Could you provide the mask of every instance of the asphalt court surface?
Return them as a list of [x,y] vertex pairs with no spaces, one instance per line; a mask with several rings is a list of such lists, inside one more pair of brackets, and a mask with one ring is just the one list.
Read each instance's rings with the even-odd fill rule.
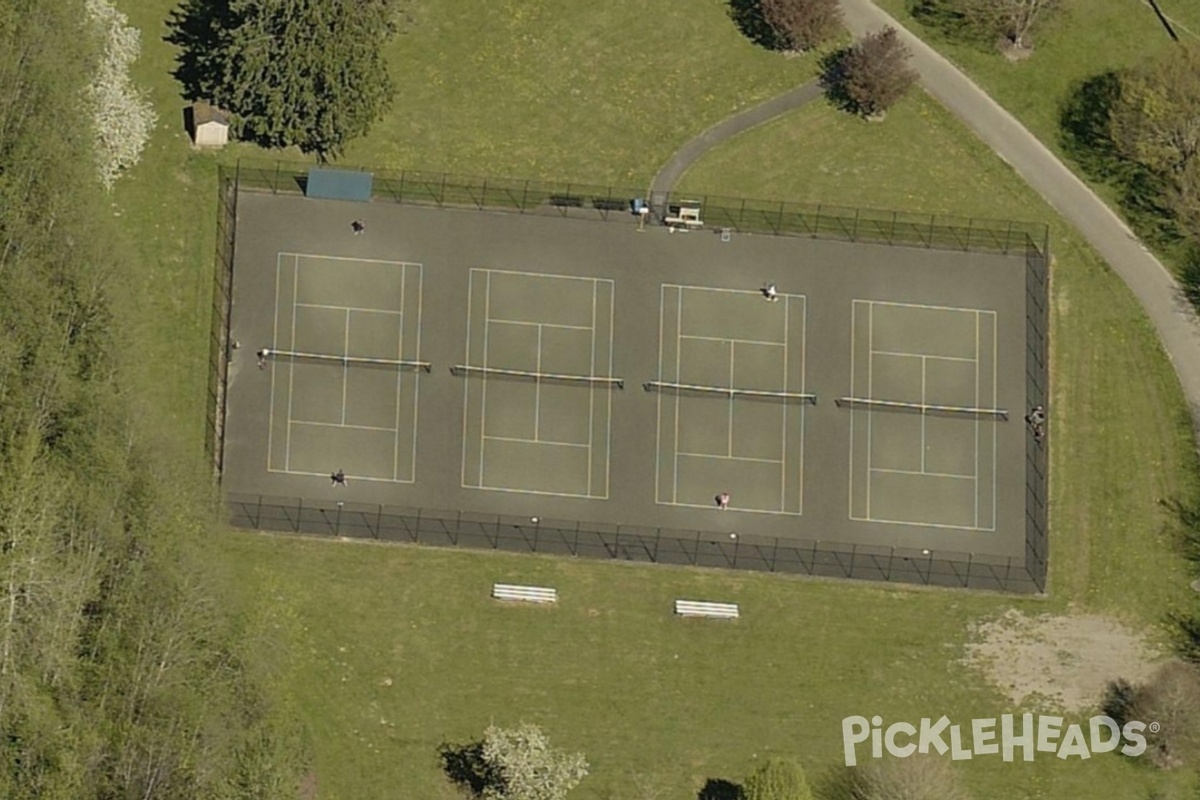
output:
[[[532,517],[562,525],[663,527],[724,537],[736,533],[1022,557],[1024,553],[1025,267],[1023,258],[737,234],[728,241],[708,230],[682,233],[611,222],[241,193],[239,200],[231,338],[240,342],[230,366],[223,484],[237,493]],[[839,404],[846,397],[922,405],[1009,409],[1006,418]],[[253,354],[261,348],[324,355],[326,359],[272,358],[259,370]],[[341,362],[343,357],[431,363],[431,372],[400,366]],[[350,480],[346,487],[332,486],[328,475],[341,468]],[[776,283],[780,299],[771,303],[759,289]],[[364,235],[349,232],[353,219],[366,220]],[[721,492],[732,496],[727,511],[714,503]]]
[[[420,372],[363,363],[341,363],[283,356],[270,358],[265,362],[270,381],[267,471],[308,476],[327,476],[329,462],[354,462],[356,479],[392,482],[413,482],[415,474],[415,454]],[[421,264],[280,253],[277,262],[273,333],[268,349],[276,351],[398,361],[419,359],[420,339]]]
[[[713,486],[737,498],[737,510],[779,514],[802,514],[804,405],[783,397],[688,390],[677,387],[658,391],[658,444],[656,468],[656,501],[665,504],[710,508],[714,505]],[[659,383],[785,393],[804,392],[805,296],[784,294],[767,303],[760,291],[665,285],[661,289]]]
[[[850,517],[858,520],[905,523],[963,529],[994,530],[996,515],[996,440],[1001,420],[991,414],[913,413],[904,409],[851,406]],[[987,410],[996,409],[996,315],[992,311],[873,301],[854,301],[853,314],[851,396],[924,406]]]
[[612,280],[472,268],[469,279],[466,367],[564,377],[558,380],[483,372],[464,375],[463,487],[605,499],[608,495],[609,454],[612,384],[572,382],[564,378],[612,378],[614,285]]

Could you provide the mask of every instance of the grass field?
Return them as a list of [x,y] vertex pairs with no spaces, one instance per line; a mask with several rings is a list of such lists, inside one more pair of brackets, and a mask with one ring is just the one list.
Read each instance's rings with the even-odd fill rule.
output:
[[[293,697],[312,735],[321,798],[453,797],[438,769],[436,746],[477,735],[489,722],[538,721],[558,744],[584,750],[594,766],[580,798],[630,797],[642,779],[664,800],[690,798],[710,778],[739,779],[767,753],[793,754],[817,772],[840,754],[839,721],[847,715],[990,717],[1007,711],[1004,699],[956,664],[970,622],[1016,606],[1030,612],[1080,608],[1113,612],[1148,628],[1188,601],[1171,518],[1155,501],[1197,493],[1185,411],[1177,383],[1148,323],[1123,285],[1009,170],[933,103],[917,95],[876,126],[846,118],[819,104],[744,135],[706,158],[684,180],[690,190],[1053,221],[1055,257],[1052,599],[1032,600],[624,565],[222,534],[213,541],[212,569],[228,580],[230,609],[268,619],[262,651],[275,659],[282,694]],[[648,180],[675,147],[729,112],[788,88],[812,73],[812,61],[779,59],[742,42],[715,0],[647,11],[643,4],[466,3],[443,0],[416,6],[416,26],[397,41],[392,60],[401,89],[389,118],[347,156],[358,163],[598,181]],[[152,88],[163,122],[143,163],[121,185],[115,200],[143,254],[128,311],[136,313],[144,368],[136,393],[148,426],[179,452],[181,474],[200,480],[216,162],[249,150],[238,146],[220,156],[191,154],[177,124],[182,104],[169,74],[172,54],[159,40],[169,2],[132,0],[122,4],[145,36],[139,75]],[[967,765],[978,798],[1144,797],[1151,786],[1172,782],[1125,760],[1101,757],[1082,764],[1045,759],[1028,766],[981,760]],[[748,615],[735,625],[681,624],[668,615],[670,598],[694,594],[738,600]],[[564,595],[556,610],[499,608],[486,599],[488,584],[501,579],[553,583]]]

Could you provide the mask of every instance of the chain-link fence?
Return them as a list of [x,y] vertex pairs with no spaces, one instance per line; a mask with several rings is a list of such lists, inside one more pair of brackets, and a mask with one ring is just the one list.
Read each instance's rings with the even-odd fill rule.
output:
[[[625,221],[630,218],[636,200],[645,198],[654,220],[665,221],[673,204],[699,204],[706,227],[734,232],[761,233],[962,251],[1019,254],[1044,246],[1047,228],[1040,224],[770,200],[757,200],[709,194],[657,193],[649,198],[644,190],[576,183],[372,169],[374,197],[401,203],[484,209]],[[303,193],[310,165],[284,161],[268,162],[242,160],[238,166],[240,187],[292,194]]]
[[[1025,558],[739,535],[554,520],[515,518],[484,514],[245,495],[227,496],[233,525],[263,530],[606,559],[650,562],[1026,593],[1044,592],[1048,558],[1046,442],[1029,437],[1026,453]],[[1047,397],[1049,232],[1046,225],[702,195],[676,201],[666,194],[648,199],[656,219],[664,218],[671,203],[699,203],[709,226],[727,230],[1026,256],[1027,394],[1031,404],[1043,405]],[[584,184],[468,177],[426,172],[373,170],[375,197],[400,202],[626,221],[635,201],[645,192]],[[218,473],[223,465],[223,432],[237,192],[243,188],[293,194],[303,193],[309,164],[241,161],[236,169],[221,168],[217,260],[214,291],[209,408],[211,454]]]
[[631,526],[602,525],[584,522],[366,504],[235,494],[227,496],[233,525],[252,529],[440,546],[718,568],[1027,593],[1039,593],[1043,587],[1019,559],[976,554],[809,541],[796,539]]

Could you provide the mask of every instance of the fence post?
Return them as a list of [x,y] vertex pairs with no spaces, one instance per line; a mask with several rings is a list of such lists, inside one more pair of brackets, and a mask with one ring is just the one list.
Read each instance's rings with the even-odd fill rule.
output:
[[521,205],[520,209],[520,213],[525,213],[526,208],[528,200],[527,201],[529,179],[525,179],[523,187]]
[[811,238],[816,238],[819,236],[821,211],[822,207],[820,203],[816,207],[816,211],[814,219],[814,226],[812,231]]
[[382,533],[381,527],[382,523],[382,504],[377,504],[377,519],[374,531],[374,538],[377,540],[381,539]]
[[777,213],[776,227],[775,230],[776,235],[780,235],[783,230],[783,221],[785,205],[785,201],[780,201],[779,205],[779,209]]
[[574,538],[572,548],[572,554],[574,557],[578,557],[578,544],[580,532],[580,522],[577,521],[574,533]]
[[261,513],[263,498],[261,494],[258,497],[254,520],[254,527],[256,530],[260,530],[261,520]]
[[277,159],[276,163],[275,174],[272,183],[272,194],[278,194],[279,177],[280,167],[280,163]]
[[661,528],[657,528],[654,543],[654,547],[651,556],[652,563],[658,563],[658,554],[662,532],[661,534]]
[[857,207],[855,209],[855,216],[851,236],[851,242],[857,242],[857,233],[861,211],[861,208]]
[[441,207],[444,203],[446,180],[446,173],[443,171],[441,178],[441,184],[437,201],[438,206]]

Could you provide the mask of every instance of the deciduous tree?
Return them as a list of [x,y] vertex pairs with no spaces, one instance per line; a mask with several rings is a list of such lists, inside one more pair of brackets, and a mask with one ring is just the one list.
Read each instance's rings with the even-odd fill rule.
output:
[[804,772],[798,765],[791,761],[772,759],[763,764],[750,775],[743,784],[743,800],[812,800],[813,794]]
[[1144,734],[1147,740],[1147,757],[1158,766],[1165,768],[1197,765],[1200,755],[1200,672],[1192,665],[1177,661],[1166,663],[1146,684],[1138,686],[1128,712],[1129,719],[1158,723],[1158,731],[1152,731],[1148,726]]
[[783,49],[804,52],[820,45],[838,34],[842,25],[842,13],[838,0],[759,0],[762,17],[774,33],[776,44]]
[[866,36],[847,49],[833,55],[827,62],[823,79],[832,97],[850,110],[870,118],[881,118],[891,106],[909,90],[917,78],[917,73],[908,66],[909,50],[899,39],[896,29],[889,27]]
[[949,761],[934,755],[915,755],[905,758],[871,762],[847,773],[846,792],[849,800],[968,800],[969,796],[963,788],[957,773]]
[[482,761],[485,766],[485,781],[481,795],[487,800],[561,800],[588,775],[588,765],[582,753],[569,753],[553,748],[548,739],[537,725],[523,723],[511,730],[491,725],[485,732],[481,750]]
[[1172,48],[1163,56],[1121,74],[1119,94],[1110,114],[1112,140],[1121,156],[1143,167],[1158,179],[1162,204],[1173,213],[1184,233],[1194,239],[1200,240],[1200,46],[1181,45]]

